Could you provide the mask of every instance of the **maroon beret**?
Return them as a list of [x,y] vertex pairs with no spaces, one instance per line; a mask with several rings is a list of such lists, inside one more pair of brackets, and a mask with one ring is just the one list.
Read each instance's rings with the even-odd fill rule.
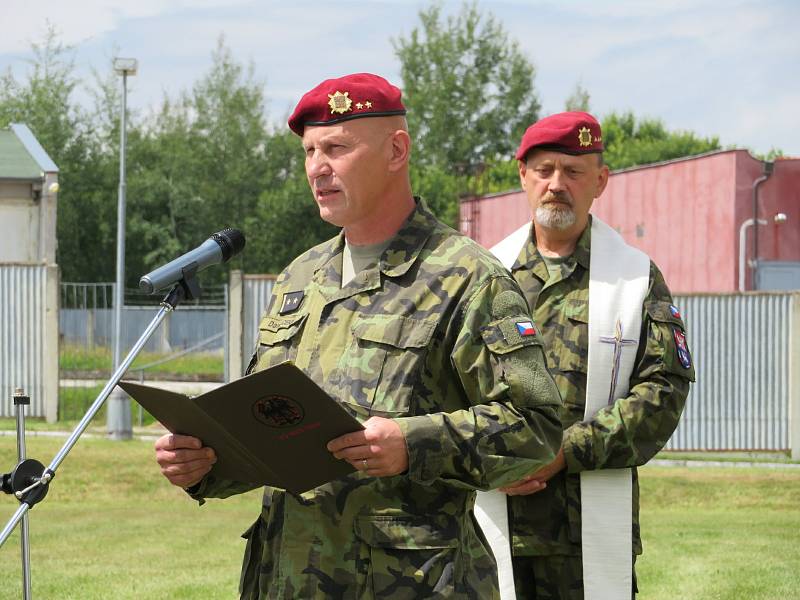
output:
[[368,73],[357,73],[334,79],[327,79],[305,94],[298,103],[288,121],[290,129],[301,137],[305,126],[329,125],[361,117],[374,117],[398,115],[406,115],[406,110],[401,101],[401,91],[382,77]]
[[543,118],[532,125],[525,131],[516,154],[517,160],[524,160],[529,151],[537,146],[569,154],[599,153],[604,150],[600,124],[593,116],[585,112],[574,111],[559,113]]

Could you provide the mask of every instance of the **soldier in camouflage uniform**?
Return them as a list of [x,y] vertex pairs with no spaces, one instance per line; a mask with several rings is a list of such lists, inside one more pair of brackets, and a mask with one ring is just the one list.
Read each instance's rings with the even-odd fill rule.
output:
[[509,508],[515,583],[518,599],[583,599],[581,548],[581,496],[579,472],[590,470],[633,467],[633,557],[642,553],[639,525],[639,491],[636,467],[644,464],[664,446],[678,424],[695,373],[685,341],[685,326],[658,267],[651,261],[649,284],[643,305],[638,349],[627,395],[584,421],[587,376],[589,301],[589,268],[591,259],[591,203],[604,191],[609,170],[602,162],[602,139],[598,122],[590,114],[571,112],[547,117],[528,128],[518,151],[520,178],[533,212],[532,232],[511,269],[530,305],[545,342],[546,359],[562,397],[561,420],[564,431],[562,447],[554,463],[502,490],[510,495]]
[[[260,516],[246,533],[247,543],[241,581],[242,598],[497,598],[497,569],[473,518],[474,490],[506,486],[553,460],[561,440],[558,390],[546,369],[540,337],[531,331],[528,307],[512,277],[493,257],[437,220],[420,200],[411,196],[407,166],[410,147],[399,90],[377,76],[362,74],[324,82],[303,97],[288,123],[303,139],[309,181],[323,218],[344,228],[340,235],[300,255],[277,279],[270,304],[260,325],[259,345],[249,368],[256,371],[291,359],[363,423],[366,430],[334,439],[327,445],[336,457],[348,461],[359,471],[300,495],[267,486]],[[157,458],[170,482],[187,488],[194,498],[225,497],[253,487],[207,475],[214,453],[194,438],[167,435],[156,443]],[[376,261],[360,269],[356,263],[357,253],[371,246]]]

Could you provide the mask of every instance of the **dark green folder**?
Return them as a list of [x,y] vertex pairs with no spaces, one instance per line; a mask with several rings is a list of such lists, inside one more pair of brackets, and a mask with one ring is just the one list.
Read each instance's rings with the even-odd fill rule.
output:
[[288,362],[241,378],[211,391],[194,397],[158,388],[125,381],[118,384],[171,432],[197,437],[217,453],[217,461],[210,473],[221,478],[262,485],[269,485],[300,493],[351,473],[355,470],[348,462],[334,458],[326,448],[327,442],[341,435],[362,429],[362,425],[303,372]]

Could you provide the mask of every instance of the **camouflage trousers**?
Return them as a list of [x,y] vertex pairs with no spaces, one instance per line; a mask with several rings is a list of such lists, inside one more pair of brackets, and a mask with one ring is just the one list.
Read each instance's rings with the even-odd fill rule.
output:
[[[513,567],[516,593],[518,600],[583,600],[582,560],[580,556],[560,555],[551,555],[547,556],[513,556]],[[635,600],[635,596],[638,591],[634,568],[631,598]]]

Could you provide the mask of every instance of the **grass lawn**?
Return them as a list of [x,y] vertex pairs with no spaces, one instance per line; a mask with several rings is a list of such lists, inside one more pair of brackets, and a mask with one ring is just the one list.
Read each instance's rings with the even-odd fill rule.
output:
[[[223,501],[210,501],[202,508],[163,481],[154,462],[151,441],[112,442],[102,439],[81,439],[61,465],[47,498],[30,512],[33,597],[63,599],[236,598],[240,563],[245,543],[238,536],[257,515],[260,499],[258,491]],[[641,470],[643,532],[645,553],[637,563],[642,600],[767,599],[791,600],[800,596],[800,470],[724,468],[700,469],[646,467]],[[0,599],[21,597],[19,537],[16,531],[0,551]],[[32,437],[28,439],[28,455],[48,464],[65,440]],[[0,472],[16,464],[15,438],[0,436]],[[18,505],[11,496],[0,496],[0,519],[4,525]]]
[[[224,374],[224,356],[222,351],[195,351],[188,354],[174,358],[161,364],[148,368],[146,372],[146,378],[156,378],[164,374],[171,375],[178,374],[184,376],[197,376],[203,378],[218,379]],[[95,371],[105,373],[110,377],[112,364],[112,352],[110,348],[98,346],[91,348],[79,345],[69,344],[64,344],[60,347],[59,358],[59,366],[62,372],[88,372]],[[138,368],[163,359],[169,356],[161,353],[141,352],[134,361],[128,372],[129,375]]]
[[636,565],[642,599],[739,600],[795,600],[800,598],[800,469],[722,468],[694,468],[644,467],[641,471],[643,555]]

